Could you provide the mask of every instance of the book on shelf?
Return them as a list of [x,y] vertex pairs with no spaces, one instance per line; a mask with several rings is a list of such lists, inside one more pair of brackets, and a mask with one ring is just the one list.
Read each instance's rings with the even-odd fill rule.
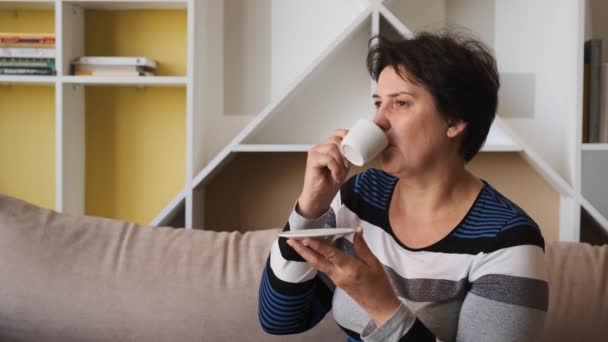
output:
[[17,47],[0,47],[0,57],[15,58],[55,58],[55,47],[51,48],[47,47],[43,48]]
[[79,70],[74,73],[74,75],[79,76],[112,76],[116,77],[135,76],[154,76],[154,73],[148,71],[126,70],[105,70],[101,69],[99,70]]
[[0,33],[0,74],[5,75],[55,75],[55,38],[54,34],[44,33],[35,34],[29,33]]
[[147,67],[151,69],[156,69],[157,65],[156,61],[150,58],[146,57],[114,57],[92,56],[84,56],[76,59],[71,63],[74,65],[80,65],[84,64],[97,65],[115,65],[136,66],[140,66]]
[[6,68],[0,67],[0,75],[15,75],[13,76],[22,75],[55,75],[55,70],[50,68]]
[[82,56],[72,61],[70,74],[80,76],[84,75],[91,76],[153,76],[157,65],[156,61],[147,57],[112,57],[90,56]]
[[602,92],[601,87],[601,77],[602,41],[599,39],[592,39],[585,42],[584,49],[584,61],[585,65],[588,65],[588,79],[584,81],[588,88],[587,119],[583,119],[584,124],[583,127],[585,127],[585,120],[588,120],[587,129],[587,133],[583,132],[583,137],[588,136],[588,140],[582,142],[595,143],[599,142],[600,122],[600,116],[601,96]]
[[0,57],[0,67],[5,68],[48,68],[55,69],[55,58],[20,58],[4,57]]
[[55,47],[55,35],[46,33],[39,34],[25,33],[0,33],[0,47]]

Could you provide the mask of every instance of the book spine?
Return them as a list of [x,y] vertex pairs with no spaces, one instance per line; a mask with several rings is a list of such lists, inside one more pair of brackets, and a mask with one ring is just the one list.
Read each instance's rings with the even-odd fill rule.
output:
[[55,58],[55,48],[26,48],[4,47],[0,47],[0,57],[11,58]]
[[0,43],[9,44],[55,44],[55,37],[52,35],[37,35],[15,34],[0,34]]
[[0,42],[0,47],[12,47],[33,48],[54,48],[56,44],[52,43],[36,43],[16,42]]
[[26,58],[10,58],[0,57],[0,67],[9,68],[13,67],[16,68],[48,68],[55,69],[55,59],[48,59]]
[[54,69],[44,68],[33,69],[31,68],[4,68],[0,67],[0,75],[54,75],[55,73]]

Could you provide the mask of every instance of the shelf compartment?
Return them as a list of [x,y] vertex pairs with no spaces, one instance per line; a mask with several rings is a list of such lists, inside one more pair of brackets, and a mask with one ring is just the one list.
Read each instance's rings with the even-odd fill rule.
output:
[[185,76],[187,72],[187,1],[167,1],[159,2],[153,1],[121,3],[110,1],[92,2],[64,2],[63,7],[63,67],[62,75],[69,75],[71,60],[81,56],[144,56],[154,59],[158,64],[156,71],[156,76]]
[[[7,33],[36,33],[55,34],[55,13],[54,9],[55,5],[55,1],[30,1],[26,2],[0,2],[0,32]],[[53,84],[56,80],[56,76],[24,75],[0,75],[0,83],[6,83],[26,85],[47,84]]]
[[55,88],[51,86],[0,85],[0,164],[2,168],[0,175],[0,192],[11,196],[16,197],[46,208],[55,209]]
[[605,217],[608,217],[608,181],[607,177],[608,173],[608,149],[591,149],[582,151],[582,172],[581,176],[582,184],[582,194],[585,199],[599,211],[599,213]]
[[353,126],[357,119],[365,117],[371,118],[373,114],[369,76],[366,71],[365,62],[368,41],[371,36],[371,20],[367,18],[359,23],[358,27],[344,40],[289,94],[285,97],[243,141],[244,144],[253,144],[306,145],[315,144],[327,138],[336,128]]
[[[220,231],[231,230],[245,231],[283,226],[301,190],[306,162],[306,153],[299,152],[281,153],[248,153],[235,153],[234,158],[224,165],[222,171],[209,179],[204,186],[204,198],[195,203],[194,206],[204,208],[205,220],[197,223],[194,227]],[[469,164],[468,168],[475,174],[488,182],[506,196],[522,207],[539,225],[547,242],[558,240],[560,194],[556,191],[517,153],[489,153],[478,154]],[[366,168],[352,168],[350,175],[360,172]],[[376,161],[369,166],[381,169],[380,162]],[[194,191],[202,191],[200,186]]]
[[44,11],[53,10],[55,6],[55,0],[31,0],[29,1],[6,1],[0,2],[0,11]]
[[10,32],[19,33],[55,33],[55,13],[54,9],[55,5],[55,1],[29,1],[27,2],[0,2],[0,32],[6,33]]
[[185,187],[186,93],[184,88],[147,88],[86,86],[84,90],[86,123],[85,128],[86,154],[85,214],[116,218],[146,224],[152,221]]

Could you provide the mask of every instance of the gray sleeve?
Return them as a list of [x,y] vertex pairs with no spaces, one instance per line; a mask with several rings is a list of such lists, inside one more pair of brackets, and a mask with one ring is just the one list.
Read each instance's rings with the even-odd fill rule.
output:
[[539,341],[542,334],[546,312],[542,310],[514,304],[497,301],[469,293],[463,303],[459,320],[456,341],[493,341],[498,342],[507,341]]
[[459,318],[456,341],[475,341],[486,340],[499,342],[506,341],[537,341],[542,333],[546,314],[548,307],[548,295],[549,291],[545,273],[544,254],[541,247],[530,245],[522,245],[502,249],[498,251],[481,256],[478,262],[475,262],[470,273],[471,287],[463,302]]
[[417,319],[406,306],[402,302],[400,306],[390,318],[379,327],[376,327],[373,321],[370,321],[361,333],[361,338],[366,342],[395,342],[400,341],[405,334],[411,329]]
[[290,230],[309,229],[314,228],[336,228],[336,220],[335,211],[340,205],[340,193],[338,193],[332,202],[330,208],[318,218],[312,220],[304,217],[300,215],[297,211],[297,203],[295,204],[293,209],[289,217],[288,221]]

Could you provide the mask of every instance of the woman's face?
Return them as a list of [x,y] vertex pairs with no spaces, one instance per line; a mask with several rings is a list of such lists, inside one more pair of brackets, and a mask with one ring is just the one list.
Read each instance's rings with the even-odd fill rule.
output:
[[449,136],[451,131],[447,122],[441,116],[437,109],[432,95],[423,87],[406,80],[411,79],[406,71],[402,69],[405,80],[394,71],[390,65],[381,71],[373,98],[377,111],[373,121],[386,132],[390,146],[382,153],[382,164],[385,171],[398,177],[419,174],[431,168],[437,161],[449,156],[453,152],[455,140]]

